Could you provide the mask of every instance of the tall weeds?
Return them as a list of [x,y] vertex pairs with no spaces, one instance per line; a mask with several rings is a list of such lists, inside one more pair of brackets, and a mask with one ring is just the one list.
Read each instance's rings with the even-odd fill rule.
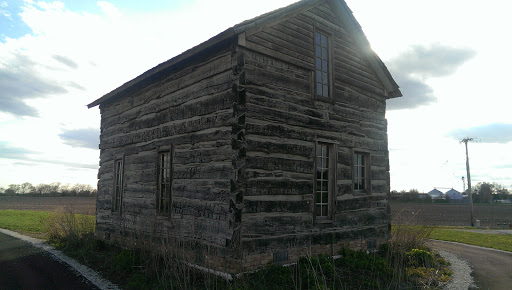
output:
[[451,274],[445,269],[446,263],[426,247],[425,242],[434,228],[423,226],[394,226],[390,240],[375,252],[354,251],[340,248],[338,260],[326,255],[302,257],[296,264],[289,266],[270,265],[255,272],[247,273],[228,281],[207,271],[202,271],[193,267],[194,261],[193,253],[197,250],[199,254],[207,254],[208,248],[199,248],[200,244],[192,240],[187,242],[177,238],[181,234],[174,232],[167,235],[155,232],[153,220],[143,231],[131,234],[133,246],[129,249],[113,244],[107,244],[94,238],[94,217],[75,214],[69,210],[53,214],[41,220],[47,231],[49,240],[67,253],[89,266],[98,270],[109,279],[127,289],[252,289],[386,289],[423,288],[440,285]]
[[68,210],[62,210],[58,212],[52,213],[40,221],[48,236],[49,241],[52,243],[68,243],[75,244],[86,239],[90,239],[94,233],[95,227],[95,216],[76,214],[71,210],[67,209]]

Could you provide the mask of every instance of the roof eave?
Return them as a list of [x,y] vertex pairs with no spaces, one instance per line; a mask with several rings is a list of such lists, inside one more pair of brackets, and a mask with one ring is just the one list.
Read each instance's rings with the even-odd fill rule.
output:
[[88,108],[91,108],[101,104],[118,95],[125,91],[129,88],[133,87],[150,77],[155,75],[160,72],[171,67],[176,64],[187,59],[208,48],[211,47],[220,42],[229,39],[237,34],[233,28],[231,27],[202,43],[156,66],[133,79],[125,83],[119,87],[108,93],[98,99],[87,105]]

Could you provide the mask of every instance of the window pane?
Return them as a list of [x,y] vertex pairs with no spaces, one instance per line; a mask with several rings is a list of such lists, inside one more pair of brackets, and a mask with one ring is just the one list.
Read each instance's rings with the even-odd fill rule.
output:
[[322,47],[321,50],[321,58],[323,59],[327,59],[328,57],[327,53],[327,49],[326,47]]
[[319,32],[315,32],[315,41],[318,45],[319,44],[321,43],[321,39],[320,34]]
[[327,72],[328,72],[328,64],[327,60],[323,60],[322,63],[322,71]]
[[323,47],[327,47],[327,37],[325,35],[321,34],[321,44]]
[[318,70],[322,70],[322,62],[321,58],[315,58],[315,69]]
[[317,45],[315,47],[315,56],[319,58],[322,56],[321,51],[321,47]]
[[321,71],[317,70],[316,72],[315,70],[316,76],[316,82],[318,83],[322,83],[322,75]]
[[323,85],[323,95],[327,97],[329,96],[328,91],[328,87],[327,85]]
[[316,91],[317,95],[323,96],[322,95],[322,85],[318,83],[317,84]]

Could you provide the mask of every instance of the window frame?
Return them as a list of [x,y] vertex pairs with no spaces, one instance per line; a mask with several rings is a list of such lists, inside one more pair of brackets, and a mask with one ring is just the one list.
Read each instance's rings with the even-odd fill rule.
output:
[[[371,156],[370,152],[363,150],[355,149],[353,150],[352,165],[352,188],[354,193],[365,194],[371,193]],[[364,172],[364,180],[362,184],[364,184],[364,189],[356,188],[356,177],[359,185],[359,178],[356,174],[356,166],[361,167],[362,166],[357,164],[356,157],[358,161],[359,160],[358,156],[362,156],[364,161],[363,174]]]
[[[156,210],[159,215],[164,215],[171,216],[172,194],[173,168],[173,148],[165,150],[159,150],[157,156],[157,183],[156,206]],[[162,170],[167,170],[167,175],[166,173],[167,180],[166,182],[162,182],[163,175]],[[162,206],[162,201],[167,199],[167,208],[163,209]],[[165,169],[162,165],[162,163],[167,163],[168,166]],[[167,156],[168,158],[167,162],[161,158]],[[165,185],[165,189],[162,189],[162,185],[166,184]],[[166,197],[162,197],[165,193]]]
[[[333,101],[334,97],[333,90],[333,69],[332,46],[332,34],[327,32],[326,30],[316,27],[314,28],[313,43],[314,47],[313,54],[314,61],[313,66],[313,76],[312,80],[313,84],[313,94],[316,99]],[[327,51],[325,60],[327,61],[327,96],[317,93],[318,88],[317,75],[317,33],[326,37],[327,44],[325,47]],[[321,55],[321,59],[324,60]]]
[[124,187],[124,166],[125,168],[124,156],[119,156],[114,158],[113,171],[113,186],[112,203],[111,210],[112,212],[121,214],[122,212],[123,199]]
[[[327,223],[332,222],[334,215],[334,202],[336,194],[336,161],[337,155],[336,144],[331,141],[320,140],[315,142],[314,157],[314,164],[313,209],[313,213],[314,221],[318,223],[327,222]],[[328,186],[327,191],[327,215],[317,215],[317,205],[323,206],[326,202],[320,197],[320,203],[317,203],[317,197],[319,193],[322,194],[322,190],[318,191],[318,180],[319,158],[323,156],[318,156],[318,149],[325,145],[328,154],[327,167],[327,174],[328,178],[327,183]]]

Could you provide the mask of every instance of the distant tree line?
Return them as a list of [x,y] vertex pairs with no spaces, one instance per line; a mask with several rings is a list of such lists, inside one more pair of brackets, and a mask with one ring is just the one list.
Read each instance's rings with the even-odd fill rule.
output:
[[20,184],[11,184],[6,188],[0,187],[0,194],[5,195],[12,196],[16,195],[31,196],[97,196],[97,189],[92,186],[88,184],[80,184],[78,183],[73,185],[67,184],[61,184],[60,182],[56,182],[48,184],[42,183],[35,186],[28,182]]
[[501,184],[496,183],[480,182],[476,186],[472,187],[472,195],[474,203],[490,203],[495,202],[498,200],[512,200],[512,192]]
[[420,193],[417,189],[412,189],[408,191],[403,190],[399,192],[395,190],[391,191],[391,196],[389,197],[393,200],[409,201],[422,202],[432,202],[432,201],[431,197],[427,194]]

